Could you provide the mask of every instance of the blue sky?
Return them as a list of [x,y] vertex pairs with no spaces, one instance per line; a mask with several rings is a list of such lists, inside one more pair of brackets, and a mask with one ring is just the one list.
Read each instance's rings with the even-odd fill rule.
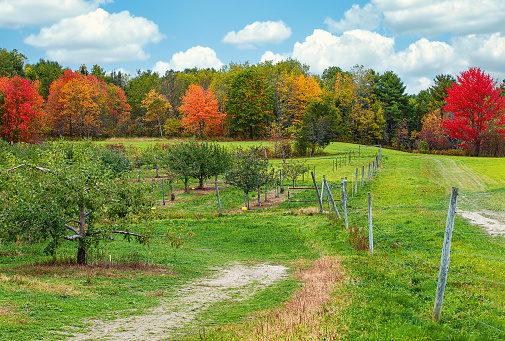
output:
[[182,70],[187,67],[218,68],[231,62],[249,62],[253,64],[266,60],[278,61],[290,57],[309,65],[311,73],[320,74],[327,66],[338,66],[346,70],[357,64],[382,72],[391,70],[398,74],[407,86],[407,92],[415,93],[430,86],[435,75],[444,73],[456,75],[470,67],[479,67],[501,81],[505,76],[505,0],[403,0],[331,1],[238,1],[70,0],[0,0],[0,46],[9,50],[16,49],[27,56],[30,63],[35,63],[41,58],[54,60],[75,70],[83,62],[89,67],[96,63],[108,71],[122,70],[135,75],[136,70],[153,70],[162,74],[168,69]]

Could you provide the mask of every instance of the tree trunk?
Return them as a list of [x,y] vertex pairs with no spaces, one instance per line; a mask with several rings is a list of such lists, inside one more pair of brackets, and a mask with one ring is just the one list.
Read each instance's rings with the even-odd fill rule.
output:
[[203,176],[199,178],[199,185],[198,189],[203,189],[204,187],[204,178]]
[[185,193],[188,193],[189,192],[188,183],[188,179],[189,178],[185,177]]
[[77,264],[80,265],[85,265],[86,263],[86,251],[85,238],[86,230],[85,232],[86,216],[84,208],[85,207],[79,206],[79,234],[82,238],[79,238],[79,245],[77,255]]
[[159,115],[157,117],[159,127],[160,133],[161,138],[163,138],[163,135],[161,123]]
[[[81,239],[79,242],[79,246],[77,254],[77,264],[80,265],[85,265],[86,263],[86,250],[84,245],[81,245]],[[83,242],[82,244],[84,244]]]

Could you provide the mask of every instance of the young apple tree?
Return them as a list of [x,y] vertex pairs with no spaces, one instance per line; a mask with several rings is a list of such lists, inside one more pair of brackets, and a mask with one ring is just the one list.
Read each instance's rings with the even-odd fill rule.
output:
[[149,223],[152,203],[148,184],[131,181],[125,173],[118,173],[101,156],[101,150],[90,143],[73,143],[57,141],[46,145],[32,153],[22,153],[17,157],[8,147],[0,148],[4,161],[0,166],[0,238],[26,240],[32,242],[47,242],[46,253],[55,254],[57,247],[65,240],[77,242],[77,264],[86,264],[86,252],[92,245],[96,245],[105,239],[113,240],[115,235],[122,235],[129,240],[133,238],[142,243],[146,243],[153,237],[165,237],[172,246],[180,246],[184,241],[177,236],[169,234],[161,236],[155,236]]

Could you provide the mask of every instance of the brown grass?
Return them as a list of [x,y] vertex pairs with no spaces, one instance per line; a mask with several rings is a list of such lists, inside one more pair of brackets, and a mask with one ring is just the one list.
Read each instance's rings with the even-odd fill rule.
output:
[[265,312],[258,318],[247,323],[245,327],[229,327],[236,330],[230,330],[236,340],[333,340],[341,338],[344,327],[328,323],[329,319],[334,320],[349,302],[349,298],[339,297],[331,294],[338,288],[345,285],[345,274],[338,258],[332,257],[323,257],[313,262],[311,267],[299,266],[295,275],[302,281],[302,288],[283,307]]
[[14,274],[16,275],[8,276],[2,273],[0,276],[0,285],[4,287],[8,291],[14,291],[20,288],[27,290],[42,292],[47,292],[59,294],[61,296],[70,296],[80,294],[80,291],[75,290],[73,287],[64,284],[54,283],[50,283],[46,282],[36,279],[25,276]]
[[146,264],[135,262],[112,264],[109,269],[108,263],[103,263],[84,265],[77,265],[72,263],[68,264],[55,264],[53,265],[48,263],[32,265],[25,265],[15,269],[18,274],[29,276],[43,276],[65,278],[89,278],[102,277],[114,279],[129,278],[140,276],[144,277],[157,276],[175,276],[178,274],[171,269],[155,265]]

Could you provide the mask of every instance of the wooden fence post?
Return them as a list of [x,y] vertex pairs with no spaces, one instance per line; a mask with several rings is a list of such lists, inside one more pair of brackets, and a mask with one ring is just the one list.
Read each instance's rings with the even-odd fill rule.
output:
[[369,162],[368,169],[368,174],[367,183],[371,182],[370,181],[370,174],[371,166]]
[[324,184],[326,180],[325,175],[323,175],[322,185],[321,188],[320,196],[320,200],[321,204],[323,202],[324,190]]
[[364,166],[362,166],[362,172],[361,183],[361,187],[365,186],[364,185]]
[[164,186],[164,182],[162,178],[161,182],[162,192],[162,202],[164,206],[165,204],[165,197]]
[[343,212],[346,228],[347,229],[348,229],[348,225],[347,210],[346,206],[347,198],[346,192],[347,186],[347,180],[344,180],[342,177],[341,181],[342,197]]
[[371,197],[371,193],[368,193],[368,217],[369,237],[369,251],[372,255],[373,253],[373,233],[372,214]]
[[340,215],[334,200],[328,183],[325,179],[325,183],[327,194],[329,195],[329,199],[330,199],[334,210],[340,220]]
[[324,212],[323,210],[323,206],[321,201],[321,197],[320,197],[318,188],[317,183],[315,179],[315,175],[314,172],[311,172],[312,180],[313,178],[313,183],[315,187],[316,193],[318,199],[320,210],[320,212]]
[[358,189],[358,185],[359,171],[357,166],[356,171],[356,179],[354,189],[354,193],[357,194]]
[[456,210],[458,192],[458,188],[453,187],[452,190],[449,208],[447,217],[444,237],[444,241],[441,258],[437,288],[437,290],[433,314],[433,318],[437,323],[440,319],[444,296],[450,260],[450,253],[454,221]]
[[215,177],[215,186],[217,198],[219,207],[220,215],[223,215],[219,191],[217,179],[218,180],[217,174]]

